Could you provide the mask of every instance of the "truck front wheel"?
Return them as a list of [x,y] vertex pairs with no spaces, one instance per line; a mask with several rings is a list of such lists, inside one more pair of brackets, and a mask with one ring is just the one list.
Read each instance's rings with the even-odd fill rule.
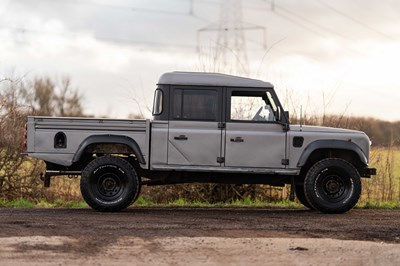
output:
[[361,194],[361,180],[358,172],[353,165],[344,160],[336,158],[329,158],[318,162],[312,166],[305,177],[304,188],[305,195],[308,201],[313,208],[324,213],[343,213],[353,208],[358,201]]
[[127,161],[121,158],[113,156],[103,156],[94,160],[87,165],[82,172],[80,187],[82,195],[87,204],[95,210],[113,212],[122,210],[129,206],[137,197],[140,191],[140,181],[132,165]]

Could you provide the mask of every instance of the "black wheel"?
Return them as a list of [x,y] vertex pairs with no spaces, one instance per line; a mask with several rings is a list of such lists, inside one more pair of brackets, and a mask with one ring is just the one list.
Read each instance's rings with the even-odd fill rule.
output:
[[86,166],[82,173],[80,186],[82,195],[87,204],[97,211],[107,211],[112,212],[119,211],[127,207],[137,199],[140,191],[140,181],[132,165],[122,158],[111,156],[103,156],[92,161]]
[[295,188],[295,190],[296,196],[300,203],[309,209],[314,210],[314,209],[308,201],[305,195],[304,188],[304,186],[302,185],[297,185]]
[[361,194],[361,184],[360,175],[353,165],[342,159],[333,158],[331,159],[325,159],[318,162],[310,168],[305,178],[304,187],[305,197],[313,208],[324,213],[343,213],[353,208],[358,201]]

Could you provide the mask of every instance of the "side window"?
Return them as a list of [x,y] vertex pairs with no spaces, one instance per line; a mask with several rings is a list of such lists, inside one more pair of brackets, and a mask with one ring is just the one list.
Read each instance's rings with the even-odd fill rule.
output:
[[159,115],[161,114],[163,110],[162,111],[163,103],[163,94],[161,90],[159,89],[158,89],[155,91],[153,105],[153,110],[152,112],[153,116]]
[[173,106],[172,111],[173,115],[173,119],[178,120],[194,120],[213,121],[217,121],[217,115],[218,111],[217,106],[218,98],[218,94],[216,90],[204,90],[182,89],[175,89],[173,96]]
[[230,100],[231,105],[230,108],[230,121],[260,121],[269,122],[276,121],[275,115],[276,107],[274,102],[271,102],[272,98],[269,92],[263,91],[256,91],[258,92],[250,91],[233,91]]

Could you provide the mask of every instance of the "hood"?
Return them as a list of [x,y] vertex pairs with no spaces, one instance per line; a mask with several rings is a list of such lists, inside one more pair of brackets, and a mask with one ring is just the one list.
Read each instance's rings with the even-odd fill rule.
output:
[[363,132],[354,130],[338,128],[324,127],[319,126],[315,126],[301,125],[303,126],[297,125],[291,125],[290,128],[291,131],[311,132],[330,133],[340,133],[347,134],[351,133],[356,134],[366,134]]

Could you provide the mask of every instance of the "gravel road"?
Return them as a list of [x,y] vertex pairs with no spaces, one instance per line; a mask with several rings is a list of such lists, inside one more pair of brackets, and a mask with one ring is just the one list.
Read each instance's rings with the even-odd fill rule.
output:
[[334,265],[338,264],[353,265],[400,265],[400,210],[353,210],[345,214],[337,215],[328,215],[301,209],[231,208],[130,208],[120,213],[101,213],[88,209],[0,209],[0,265],[7,265],[146,265],[277,265]]

